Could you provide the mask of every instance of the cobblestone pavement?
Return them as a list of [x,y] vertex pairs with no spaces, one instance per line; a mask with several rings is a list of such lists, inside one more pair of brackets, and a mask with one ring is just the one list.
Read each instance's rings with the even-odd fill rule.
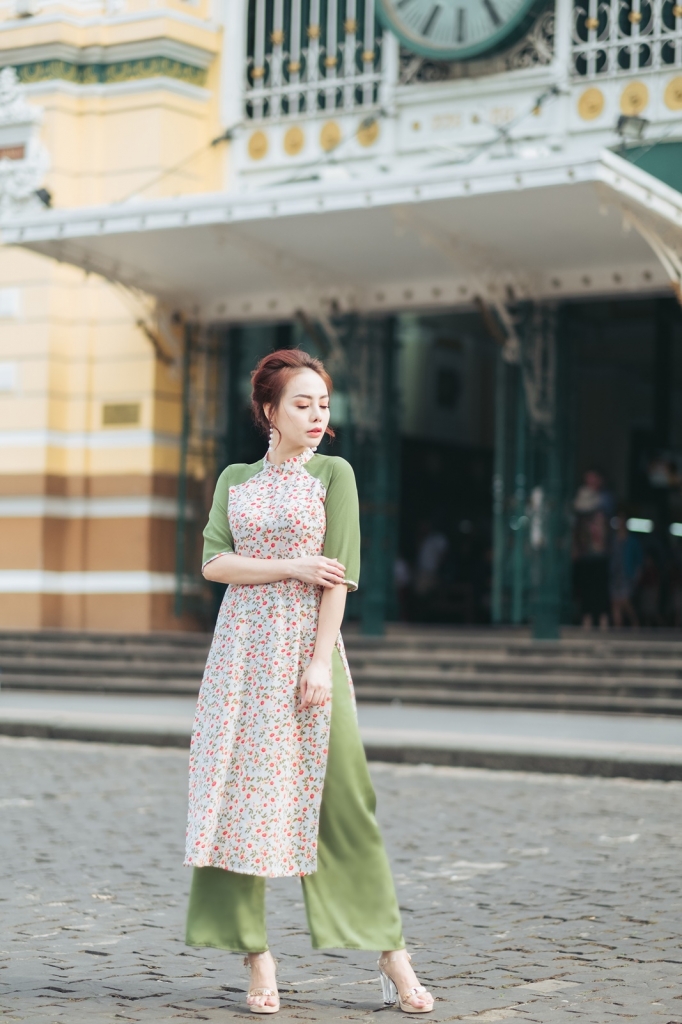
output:
[[[682,1022],[682,872],[682,785],[461,769],[374,765],[380,815],[394,866],[407,937],[418,970],[438,999],[432,1020],[555,1022]],[[189,949],[182,942],[189,872],[181,866],[184,827],[187,755],[180,750],[0,738],[0,840],[3,865],[0,944],[0,1014],[6,1020],[34,1022],[219,1021],[253,1017],[244,1010],[246,974],[239,957],[218,951]],[[299,882],[281,879],[270,886],[271,944],[278,957],[284,1021],[368,1020],[376,1011],[397,1022],[398,1010],[382,1008],[373,955],[360,952],[313,953],[309,950]]]

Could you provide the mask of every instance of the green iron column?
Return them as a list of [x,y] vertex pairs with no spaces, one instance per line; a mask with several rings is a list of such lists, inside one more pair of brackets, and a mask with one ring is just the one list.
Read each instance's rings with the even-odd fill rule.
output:
[[533,472],[533,484],[530,503],[531,595],[530,609],[533,639],[552,640],[559,638],[561,595],[561,575],[558,549],[560,508],[562,499],[560,453],[557,429],[556,400],[557,389],[561,384],[557,374],[556,348],[557,344],[556,313],[552,308],[530,307],[524,330],[522,367],[526,378],[531,426],[531,441]]
[[227,393],[226,398],[227,404],[225,449],[226,453],[226,466],[243,459],[241,439],[242,403],[240,391],[242,364],[243,336],[243,328],[238,326],[229,328],[227,335]]
[[187,518],[186,514],[187,496],[187,458],[189,443],[190,421],[190,375],[193,331],[191,325],[185,325],[182,369],[182,411],[180,449],[180,461],[177,486],[178,510],[176,523],[175,578],[174,613],[178,617],[183,614],[186,549],[186,536]]
[[522,372],[520,366],[515,374],[516,382],[516,434],[514,511],[514,538],[513,542],[511,619],[514,624],[523,623],[525,615],[524,601],[525,583],[525,549],[527,534],[526,525],[528,521],[526,514],[527,491],[526,483],[526,401],[524,392]]
[[364,513],[365,541],[362,572],[361,628],[364,635],[383,636],[388,609],[396,531],[390,518],[396,514],[392,499],[396,491],[394,476],[398,469],[396,445],[397,420],[396,381],[396,319],[383,320],[369,323],[366,343],[375,346],[376,365],[380,376],[380,418],[377,430],[364,446],[363,458],[364,468],[361,497]]
[[557,522],[558,518],[559,476],[558,454],[555,438],[546,434],[536,437],[536,456],[540,471],[541,483],[536,484],[531,495],[531,545],[533,550],[531,615],[533,638],[539,640],[553,640],[559,638],[561,594],[561,580],[557,547],[558,537]]
[[497,353],[495,399],[495,418],[493,488],[493,554],[492,577],[491,618],[494,624],[502,623],[504,615],[504,573],[506,552],[505,482],[506,458],[506,418],[507,366],[500,347]]

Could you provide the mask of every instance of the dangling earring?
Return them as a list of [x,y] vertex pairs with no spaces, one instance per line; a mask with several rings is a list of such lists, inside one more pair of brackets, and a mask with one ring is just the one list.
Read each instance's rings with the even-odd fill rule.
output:
[[273,450],[273,443],[274,429],[272,425],[273,424],[270,425],[268,450],[271,451]]

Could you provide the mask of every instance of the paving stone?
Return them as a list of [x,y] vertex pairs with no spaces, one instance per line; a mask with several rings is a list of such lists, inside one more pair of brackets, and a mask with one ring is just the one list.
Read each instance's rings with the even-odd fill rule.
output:
[[[372,771],[379,798],[379,813],[394,868],[406,934],[418,970],[438,999],[432,1020],[607,1024],[635,1019],[650,1024],[682,1024],[682,784],[444,768],[374,764]],[[0,742],[0,849],[5,869],[0,889],[0,1017],[39,1024],[252,1020],[244,1005],[247,975],[239,957],[216,950],[187,949],[182,938],[190,872],[181,867],[185,817],[187,754],[181,750],[2,738]],[[284,1021],[327,1021],[398,1020],[398,1011],[381,1005],[374,954],[352,951],[310,951],[299,880],[286,878],[268,884],[271,947],[278,957]]]

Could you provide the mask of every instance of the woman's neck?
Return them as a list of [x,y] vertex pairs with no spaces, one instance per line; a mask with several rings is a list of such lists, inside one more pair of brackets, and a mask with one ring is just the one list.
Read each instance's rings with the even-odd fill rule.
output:
[[280,465],[290,459],[300,455],[306,450],[308,446],[295,445],[293,446],[281,443],[275,447],[268,450],[267,455],[268,461],[274,465]]

